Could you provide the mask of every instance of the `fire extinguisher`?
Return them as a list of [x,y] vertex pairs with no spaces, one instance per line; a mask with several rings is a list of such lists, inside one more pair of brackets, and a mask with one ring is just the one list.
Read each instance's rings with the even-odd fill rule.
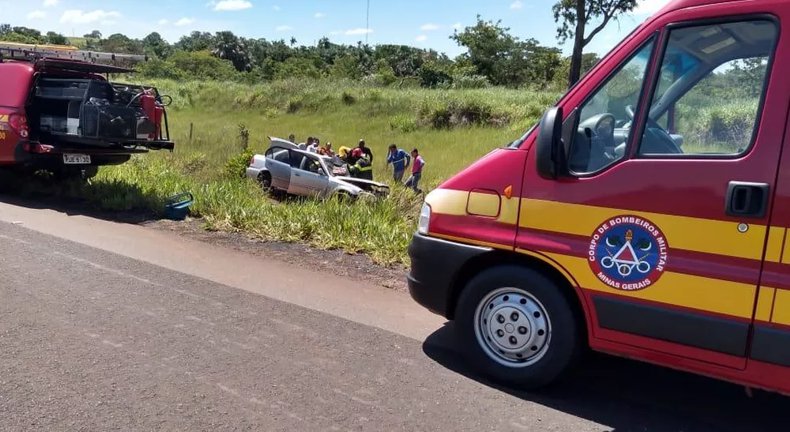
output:
[[155,140],[160,137],[161,125],[163,113],[163,107],[157,101],[153,89],[143,90],[143,93],[140,97],[140,102],[142,110],[149,119],[155,126],[155,132],[149,135],[149,139]]

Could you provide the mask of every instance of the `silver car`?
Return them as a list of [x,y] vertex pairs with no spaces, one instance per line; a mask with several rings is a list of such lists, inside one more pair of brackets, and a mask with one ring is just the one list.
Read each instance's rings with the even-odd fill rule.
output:
[[343,196],[356,197],[365,195],[386,196],[389,192],[389,185],[368,180],[348,177],[348,167],[337,158],[333,158],[302,150],[296,144],[277,138],[270,138],[271,145],[264,155],[255,155],[246,171],[246,176],[260,182],[265,189],[300,196],[328,197],[335,194]]

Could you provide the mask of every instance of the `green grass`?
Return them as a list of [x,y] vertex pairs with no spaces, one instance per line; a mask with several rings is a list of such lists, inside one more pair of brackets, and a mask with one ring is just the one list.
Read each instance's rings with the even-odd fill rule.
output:
[[[239,130],[247,130],[249,150],[262,153],[268,144],[267,136],[287,137],[292,132],[302,141],[309,135],[332,142],[334,146],[353,146],[363,137],[374,152],[374,172],[377,180],[389,180],[390,175],[385,163],[387,146],[392,142],[407,150],[417,147],[427,162],[423,177],[423,189],[429,190],[486,153],[511,141],[522,133],[558,95],[521,90],[496,89],[439,91],[435,90],[376,88],[348,82],[304,82],[290,81],[251,86],[233,83],[159,81],[154,83],[161,92],[172,96],[175,102],[169,110],[169,124],[177,148],[173,153],[155,152],[138,157],[123,166],[103,168],[90,185],[73,187],[67,195],[85,198],[104,210],[161,210],[165,197],[187,190],[197,197],[192,213],[205,219],[207,229],[242,232],[262,239],[305,243],[321,248],[368,254],[380,264],[405,264],[408,241],[415,228],[422,197],[396,186],[388,199],[350,203],[333,200],[309,200],[292,199],[276,202],[265,196],[256,183],[241,178],[239,172],[229,173],[226,165],[246,150]],[[436,124],[432,119],[442,110],[449,111],[447,123]]]

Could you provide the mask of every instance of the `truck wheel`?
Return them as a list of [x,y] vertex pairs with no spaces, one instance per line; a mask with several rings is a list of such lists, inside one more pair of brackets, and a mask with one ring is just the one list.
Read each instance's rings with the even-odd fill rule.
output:
[[471,280],[462,292],[457,305],[456,328],[458,343],[468,361],[482,373],[497,382],[529,389],[540,387],[550,383],[562,374],[574,361],[580,352],[580,335],[578,322],[570,303],[559,287],[548,278],[535,271],[515,266],[504,266],[487,270]]
[[93,178],[98,174],[99,168],[98,166],[87,166],[82,172],[82,178],[85,180],[89,180]]

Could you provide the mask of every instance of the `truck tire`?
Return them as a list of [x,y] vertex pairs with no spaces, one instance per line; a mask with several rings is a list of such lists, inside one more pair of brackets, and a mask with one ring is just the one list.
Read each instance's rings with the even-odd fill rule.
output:
[[455,325],[458,344],[469,363],[487,377],[499,383],[529,389],[539,388],[552,382],[572,365],[581,351],[581,336],[579,321],[569,300],[554,282],[540,273],[530,269],[517,266],[501,266],[484,271],[472,279],[463,290],[458,301],[455,319]]

